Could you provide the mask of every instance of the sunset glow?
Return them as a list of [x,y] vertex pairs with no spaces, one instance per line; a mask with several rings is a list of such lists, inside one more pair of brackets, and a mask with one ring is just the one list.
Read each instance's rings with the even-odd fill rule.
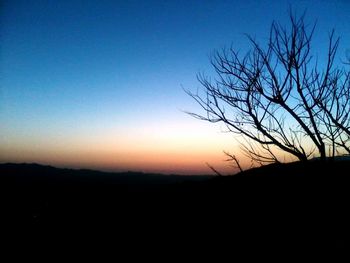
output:
[[[5,1],[1,6],[0,115],[0,162],[19,162],[38,163],[64,167],[96,169],[107,171],[136,171],[172,174],[212,174],[206,163],[211,165],[224,174],[232,174],[238,171],[227,162],[223,150],[236,154],[244,167],[249,167],[250,163],[239,149],[238,137],[226,132],[225,126],[203,122],[188,115],[185,111],[203,113],[201,108],[185,93],[184,89],[193,91],[201,87],[196,78],[198,72],[213,73],[208,57],[212,51],[232,44],[240,50],[247,51],[244,33],[251,34],[258,39],[265,40],[272,20],[285,21],[290,1],[190,1],[182,3],[178,1],[87,1],[83,3],[76,1]],[[344,54],[350,50],[350,3],[345,1],[294,1],[296,11],[307,9],[311,22],[318,19],[318,29],[323,31],[320,37],[316,32],[314,41],[316,49],[321,49],[326,43],[327,32],[334,28],[343,35],[338,52]]]

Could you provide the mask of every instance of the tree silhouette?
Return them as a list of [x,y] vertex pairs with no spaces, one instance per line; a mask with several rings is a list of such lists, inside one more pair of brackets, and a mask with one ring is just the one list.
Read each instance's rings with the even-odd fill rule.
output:
[[[242,149],[253,161],[261,163],[278,162],[278,150],[287,153],[302,161],[306,161],[311,157],[318,156],[323,160],[346,152],[350,154],[350,71],[344,68],[349,65],[345,63],[335,65],[335,57],[339,42],[339,38],[334,37],[334,30],[329,34],[327,55],[321,64],[312,54],[311,44],[316,24],[309,26],[304,23],[305,14],[299,17],[290,13],[290,27],[286,28],[275,22],[271,26],[267,45],[263,47],[253,37],[247,36],[252,49],[242,56],[233,47],[215,52],[211,59],[211,63],[216,73],[214,80],[200,73],[197,77],[205,93],[185,91],[205,110],[206,114],[189,113],[194,117],[211,122],[221,122],[225,124],[230,132],[242,135]],[[319,65],[325,65],[321,70]]]

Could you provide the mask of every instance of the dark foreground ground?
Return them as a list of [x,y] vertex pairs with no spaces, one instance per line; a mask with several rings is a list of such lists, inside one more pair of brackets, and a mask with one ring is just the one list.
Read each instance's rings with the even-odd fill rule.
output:
[[252,170],[230,177],[183,177],[150,175],[133,173],[121,174],[112,174],[83,170],[70,170],[30,164],[0,164],[1,208],[2,228],[21,240],[21,234],[26,233],[33,236],[43,235],[47,237],[62,236],[68,243],[75,235],[82,239],[87,239],[96,233],[110,236],[114,240],[130,246],[143,245],[165,246],[170,242],[185,245],[189,248],[196,246],[210,248],[214,246],[230,251],[241,248],[259,248],[277,250],[288,248],[326,248],[349,249],[349,239],[350,161],[342,161],[323,163],[315,161],[306,164],[294,163],[282,165],[274,165]]

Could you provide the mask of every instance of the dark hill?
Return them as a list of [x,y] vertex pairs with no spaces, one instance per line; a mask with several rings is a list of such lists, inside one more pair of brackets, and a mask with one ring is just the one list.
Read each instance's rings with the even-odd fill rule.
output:
[[177,238],[186,238],[181,242],[212,244],[215,239],[221,246],[266,247],[314,246],[319,247],[339,246],[343,247],[349,245],[349,177],[350,161],[324,162],[315,161],[304,164],[298,163],[271,165],[246,171],[235,176],[217,177],[190,177],[155,175],[136,173],[115,174],[84,170],[59,169],[46,166],[22,164],[0,164],[0,184],[3,218],[10,229],[29,229],[51,231],[64,231],[68,229],[93,231],[97,229],[111,231],[113,228],[126,243],[131,237],[143,239],[152,236],[162,240]]
[[174,175],[152,174],[148,174],[140,172],[121,172],[119,173],[105,172],[83,169],[66,169],[58,168],[36,164],[29,164],[25,163],[19,164],[7,163],[5,164],[0,164],[1,180],[11,184],[33,184],[45,184],[66,185],[70,184],[81,185],[109,185],[122,184],[135,185],[164,184],[179,183],[187,181],[200,181],[210,178],[210,176],[184,176]]

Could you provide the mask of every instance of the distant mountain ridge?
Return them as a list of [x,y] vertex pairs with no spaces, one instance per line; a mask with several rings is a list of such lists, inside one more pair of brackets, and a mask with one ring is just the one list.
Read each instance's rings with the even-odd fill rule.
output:
[[[119,183],[169,183],[191,181],[200,181],[212,177],[207,175],[178,175],[170,174],[170,175],[154,173],[134,172],[130,171],[126,172],[107,172],[85,169],[57,168],[53,166],[34,163],[4,163],[0,165],[0,172],[1,176],[17,176],[23,179],[30,179],[28,178],[23,178],[29,176],[34,178],[43,180],[48,179],[53,179],[54,176],[57,181],[72,180],[81,180],[87,182],[92,182]],[[44,178],[47,176],[52,176],[49,178]]]
[[[331,157],[329,157],[326,159],[338,162],[341,161],[350,161],[350,154],[346,154],[346,155],[337,156]],[[316,157],[310,160],[311,161],[320,161],[320,157]]]

